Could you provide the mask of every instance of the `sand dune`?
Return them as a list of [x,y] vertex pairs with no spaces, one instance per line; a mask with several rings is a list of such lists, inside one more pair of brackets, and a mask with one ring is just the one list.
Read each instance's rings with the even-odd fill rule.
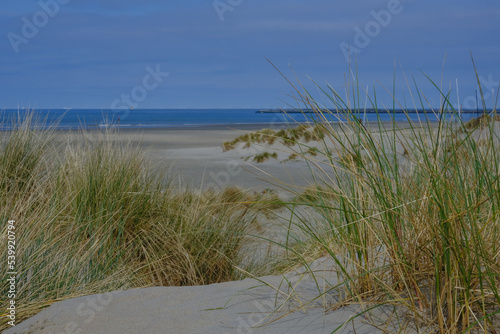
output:
[[[35,333],[44,334],[55,333],[108,334],[139,333],[147,334],[170,333],[228,334],[233,333],[330,333],[340,326],[340,333],[376,333],[377,329],[368,324],[366,316],[361,316],[349,321],[355,314],[361,310],[359,306],[348,306],[332,311],[327,308],[321,299],[308,303],[312,299],[318,295],[318,288],[323,292],[335,283],[335,278],[329,270],[330,262],[323,258],[312,265],[318,280],[318,285],[307,275],[302,274],[300,269],[286,276],[288,283],[280,276],[268,276],[258,279],[246,279],[242,281],[191,287],[155,287],[114,292],[77,298],[59,302],[35,316],[4,332],[8,334],[18,334]],[[335,294],[335,289],[325,295],[325,300],[331,301]]]

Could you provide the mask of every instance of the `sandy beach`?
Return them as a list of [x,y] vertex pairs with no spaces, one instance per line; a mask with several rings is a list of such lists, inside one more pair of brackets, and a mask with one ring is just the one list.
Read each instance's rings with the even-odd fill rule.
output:
[[[130,143],[131,147],[135,147],[145,152],[153,167],[168,170],[169,180],[173,185],[182,189],[210,188],[218,190],[228,187],[234,186],[257,192],[267,189],[276,190],[286,197],[290,190],[301,191],[315,182],[322,182],[314,179],[310,170],[317,171],[326,160],[318,160],[318,166],[313,166],[302,159],[288,161],[289,156],[294,153],[298,153],[306,147],[321,147],[320,143],[310,142],[301,147],[296,146],[290,147],[283,145],[278,141],[274,145],[258,144],[253,144],[249,149],[240,144],[235,150],[224,151],[222,144],[243,135],[260,130],[269,128],[270,124],[236,124],[234,125],[217,125],[188,128],[184,127],[133,129],[124,128],[111,132],[110,138],[123,143]],[[75,131],[57,131],[56,141],[63,143],[70,139],[75,142],[83,141],[84,136],[89,139],[94,139],[104,132],[101,130],[88,130],[85,134]],[[277,159],[272,158],[262,163],[256,163],[250,158],[262,152],[277,152]],[[276,130],[287,128],[291,126],[271,124],[271,129]],[[398,122],[397,127],[404,127],[407,122]],[[325,169],[317,173],[325,177]],[[390,128],[391,124],[387,122],[384,126]],[[330,168],[326,168],[326,176],[328,173]],[[299,124],[290,125],[295,128]],[[374,127],[373,131],[379,130]]]
[[[238,334],[243,333],[268,334],[309,333],[326,334],[337,328],[337,333],[357,333],[364,334],[380,332],[376,327],[370,325],[370,321],[384,319],[388,316],[380,310],[368,316],[355,316],[364,309],[357,305],[348,306],[335,310],[328,310],[328,304],[336,297],[334,291],[327,292],[327,288],[335,284],[336,280],[335,275],[329,269],[333,264],[331,260],[322,257],[310,265],[315,274],[315,280],[306,274],[307,270],[300,268],[284,276],[267,276],[256,279],[248,278],[244,280],[203,286],[187,287],[155,287],[112,292],[72,299],[57,303],[22,323],[4,332],[5,334],[100,333],[112,334],[133,333],[156,334],[160,333],[191,334]],[[310,302],[319,293],[326,293],[323,297]]]
[[[247,124],[245,125],[219,125],[190,128],[121,129],[111,132],[110,138],[125,143],[130,143],[131,147],[136,147],[145,152],[153,167],[168,170],[169,180],[173,185],[183,189],[188,188],[211,188],[215,190],[235,186],[255,191],[261,191],[267,189],[271,189],[286,192],[282,189],[291,186],[301,188],[309,186],[313,181],[307,164],[303,161],[290,161],[283,163],[293,151],[282,145],[273,145],[272,149],[264,145],[254,145],[250,148],[241,148],[224,152],[221,144],[242,135],[269,127],[269,124]],[[56,141],[63,144],[68,140],[75,142],[82,142],[84,137],[91,140],[97,138],[103,131],[89,130],[85,134],[75,131],[58,131],[55,137]],[[244,157],[254,155],[266,151],[278,152],[278,159],[270,159],[264,163],[255,163],[250,159],[245,162]],[[273,129],[278,130],[287,126],[274,125]]]

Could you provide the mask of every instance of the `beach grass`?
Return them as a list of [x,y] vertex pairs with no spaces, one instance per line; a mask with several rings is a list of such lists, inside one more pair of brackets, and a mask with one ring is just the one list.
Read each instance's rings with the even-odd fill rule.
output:
[[[13,219],[16,233],[16,324],[57,301],[79,296],[137,287],[195,285],[216,283],[236,279],[240,274],[235,268],[242,256],[240,249],[258,214],[276,203],[269,194],[250,195],[237,188],[214,191],[176,190],[168,181],[168,176],[161,170],[155,170],[144,157],[144,153],[129,143],[111,140],[111,133],[84,133],[86,141],[59,144],[54,140],[54,129],[37,130],[36,120],[31,116],[14,124],[14,130],[2,133],[0,156],[0,216],[1,228],[0,255],[7,260],[7,221]],[[4,272],[0,288],[2,296],[6,296],[9,286]],[[0,328],[5,330],[8,319],[2,314]],[[6,311],[6,299],[2,299],[2,308]]]
[[[371,322],[382,330],[424,333],[457,333],[470,332],[495,333],[500,330],[500,196],[500,128],[496,110],[464,125],[448,99],[449,93],[440,91],[444,102],[438,111],[422,104],[414,109],[427,109],[429,114],[417,122],[412,121],[406,108],[407,121],[402,125],[397,122],[362,124],[357,114],[357,86],[354,80],[346,86],[352,88],[354,98],[347,102],[331,87],[318,89],[324,96],[316,99],[299,83],[295,89],[295,99],[301,108],[316,111],[312,122],[322,129],[321,149],[314,155],[308,154],[309,147],[293,139],[291,145],[301,145],[302,149],[296,150],[294,158],[307,161],[318,185],[305,190],[288,189],[300,199],[287,203],[291,214],[289,235],[298,230],[308,237],[304,241],[287,240],[280,245],[298,261],[307,266],[312,259],[300,249],[320,249],[319,253],[332,259],[339,284],[318,293],[318,298],[331,297],[327,308],[333,309],[351,304],[359,304],[364,312],[379,307],[395,307],[389,316]],[[332,109],[346,121],[341,124],[333,124],[327,121]],[[374,102],[372,109],[391,114],[392,110],[379,110]],[[413,100],[423,100],[417,91]],[[324,107],[325,99],[334,107]],[[376,94],[368,99],[376,102]]]
[[273,145],[277,139],[286,146],[294,146],[298,141],[302,140],[306,143],[310,141],[320,141],[324,136],[322,127],[317,125],[310,126],[306,124],[300,124],[296,126],[292,126],[292,123],[288,128],[277,130],[273,130],[268,128],[245,134],[238,137],[231,141],[224,142],[222,145],[223,151],[227,151],[235,149],[239,143],[244,143],[243,148],[247,148],[255,144],[262,144]]
[[258,154],[253,157],[253,161],[257,163],[262,163],[270,159],[271,158],[276,159],[278,158],[278,154],[275,152],[272,153],[268,152],[265,152]]

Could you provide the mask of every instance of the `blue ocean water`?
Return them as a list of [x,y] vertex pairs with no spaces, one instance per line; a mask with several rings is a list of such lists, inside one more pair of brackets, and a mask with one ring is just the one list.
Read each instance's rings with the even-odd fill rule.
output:
[[[182,127],[197,127],[211,125],[244,124],[278,124],[304,122],[315,116],[311,114],[292,113],[288,114],[282,113],[258,113],[256,109],[143,109],[125,110],[81,109],[39,109],[31,111],[22,109],[5,109],[0,111],[0,129],[5,130],[12,129],[12,120],[23,119],[28,112],[32,112],[39,118],[46,121],[41,123],[50,126],[55,126],[60,129],[71,129],[111,127],[136,128]],[[360,112],[358,116],[364,121],[376,121],[378,117],[383,121],[390,121],[393,116],[395,120],[407,120],[408,116],[401,112],[390,114],[384,111],[377,114],[373,112]],[[430,112],[409,113],[410,118],[415,121],[424,120],[426,117],[432,121],[437,120],[439,116]],[[478,115],[474,112],[463,112],[461,120],[466,121]],[[334,122],[339,120],[337,115],[329,115],[329,120]]]

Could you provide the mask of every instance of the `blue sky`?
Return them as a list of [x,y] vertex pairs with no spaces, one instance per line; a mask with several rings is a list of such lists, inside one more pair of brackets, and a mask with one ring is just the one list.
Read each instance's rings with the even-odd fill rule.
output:
[[[406,81],[415,79],[429,103],[436,106],[440,103],[439,95],[422,71],[440,85],[443,72],[443,88],[447,91],[452,87],[451,99],[456,106],[456,79],[459,83],[461,104],[475,108],[475,91],[477,84],[470,55],[471,50],[484,87],[487,106],[492,107],[500,78],[500,38],[498,30],[500,7],[498,0],[473,1],[467,0],[361,0],[357,1],[309,0],[182,0],[161,1],[143,0],[47,0],[33,1],[3,0],[0,16],[0,108],[30,107],[35,108],[108,108],[125,94],[137,108],[261,108],[282,107],[291,102],[292,88],[268,62],[267,58],[293,81],[296,77],[315,93],[311,79],[323,86],[329,84],[344,95],[350,68],[341,47],[349,44],[352,55],[356,54],[359,87],[368,87],[371,97],[375,85],[379,106],[392,106],[392,98],[386,90],[392,91],[396,62],[396,97],[402,104],[413,105],[408,90],[403,94]],[[156,82],[149,75],[147,67],[170,73]],[[34,34],[29,25],[39,31]],[[149,89],[144,88],[145,77]]]

